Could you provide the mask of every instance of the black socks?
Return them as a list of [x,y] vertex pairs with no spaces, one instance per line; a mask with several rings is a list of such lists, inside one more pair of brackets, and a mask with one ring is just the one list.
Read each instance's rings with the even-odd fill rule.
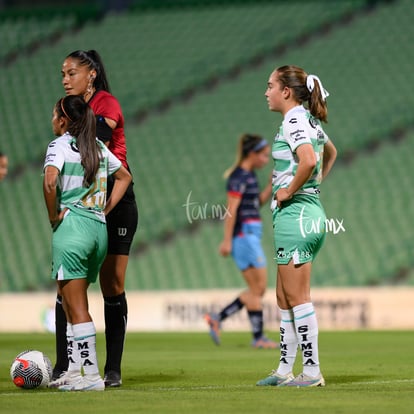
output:
[[121,362],[126,332],[127,318],[127,314],[128,312],[125,292],[117,296],[104,297],[105,331],[106,343],[106,360],[104,372],[114,371],[120,374],[121,372]]
[[56,363],[54,369],[55,372],[58,373],[68,370],[67,340],[67,322],[65,313],[63,309],[62,302],[62,296],[57,295],[56,300],[55,310],[56,348]]
[[228,305],[220,312],[219,317],[220,321],[221,321],[232,315],[242,309],[244,306],[239,297],[237,297],[233,302]]
[[248,311],[248,315],[251,325],[254,339],[260,339],[263,335],[263,311],[259,310],[261,311]]

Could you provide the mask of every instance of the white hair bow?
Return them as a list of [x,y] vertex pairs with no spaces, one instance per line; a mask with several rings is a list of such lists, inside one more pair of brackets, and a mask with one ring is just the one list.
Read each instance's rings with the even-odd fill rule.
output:
[[324,88],[321,81],[318,76],[312,74],[307,76],[306,83],[307,88],[311,93],[314,89],[315,84],[315,80],[317,80],[319,84],[321,93],[321,96],[324,101],[326,101],[326,99],[329,95],[329,92],[325,89]]

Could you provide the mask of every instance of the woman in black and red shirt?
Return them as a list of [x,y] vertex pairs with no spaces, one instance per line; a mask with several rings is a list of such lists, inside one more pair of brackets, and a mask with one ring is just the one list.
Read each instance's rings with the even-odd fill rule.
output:
[[[138,225],[138,212],[132,182],[125,195],[113,211],[107,216],[108,250],[106,258],[100,272],[100,286],[104,298],[106,349],[106,361],[104,371],[105,387],[116,387],[121,385],[121,362],[125,337],[127,320],[127,304],[124,286],[130,248]],[[124,130],[124,119],[119,102],[111,93],[103,64],[99,54],[93,50],[86,51],[78,50],[69,54],[64,61],[62,67],[62,83],[67,95],[81,95],[89,104],[95,113],[97,122],[97,137],[107,145],[110,150],[122,163],[125,168],[130,171],[127,159],[127,151]],[[53,381],[49,386],[59,386],[64,380],[64,373],[67,368],[66,335],[66,323],[62,306],[61,298],[58,291],[56,306],[56,344],[57,360],[54,369]],[[112,183],[108,181],[108,197],[112,188]]]

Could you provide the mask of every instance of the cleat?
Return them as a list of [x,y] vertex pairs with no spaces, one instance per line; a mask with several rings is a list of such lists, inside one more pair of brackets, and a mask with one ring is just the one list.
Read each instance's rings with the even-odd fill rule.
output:
[[272,370],[268,377],[258,381],[256,384],[258,386],[281,386],[294,380],[294,376],[292,372],[289,373],[285,375],[279,375],[276,370]]
[[56,368],[53,368],[52,376],[51,381],[55,381],[56,380],[66,373],[67,369],[63,370],[60,369],[55,367]]
[[252,346],[253,348],[262,349],[278,349],[280,344],[264,336],[261,337],[252,341]]
[[218,315],[213,313],[208,313],[204,315],[204,318],[209,326],[210,330],[210,335],[213,341],[216,345],[220,345],[220,334],[221,326]]
[[297,387],[297,388],[306,387],[324,387],[325,385],[325,381],[321,373],[317,377],[313,377],[303,374],[305,373],[301,373],[295,378],[291,381],[280,386]]
[[61,375],[54,379],[52,377],[52,381],[48,383],[48,388],[57,388],[68,383],[78,379],[82,377],[81,376],[79,372],[64,371],[59,374]]
[[109,371],[105,374],[104,379],[105,386],[106,388],[111,387],[120,387],[122,383],[121,375],[119,372],[113,371]]
[[58,389],[61,391],[101,391],[105,390],[105,383],[99,375],[94,376],[78,376],[78,378],[71,381],[64,385],[59,386]]

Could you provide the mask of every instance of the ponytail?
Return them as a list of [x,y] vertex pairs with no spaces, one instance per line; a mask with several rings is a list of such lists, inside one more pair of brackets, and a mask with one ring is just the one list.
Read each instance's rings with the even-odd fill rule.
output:
[[223,178],[227,179],[232,173],[241,163],[248,156],[250,152],[257,152],[261,151],[264,147],[268,145],[267,141],[258,135],[250,134],[244,134],[240,137],[237,148],[235,161],[233,165],[224,171]]
[[308,75],[302,68],[292,65],[286,65],[275,70],[278,76],[278,79],[282,86],[290,88],[293,92],[296,99],[299,103],[307,102],[310,113],[316,118],[323,122],[327,123],[327,114],[328,114],[326,100],[329,94],[323,87],[322,83],[316,75]]
[[101,58],[99,54],[96,50],[90,50],[86,51],[80,50],[76,50],[68,55],[66,58],[76,59],[81,66],[87,66],[91,70],[96,70],[96,76],[93,82],[93,86],[97,91],[102,90],[110,92],[110,88],[105,69]]
[[319,78],[315,75],[308,75],[306,79],[306,86],[310,93],[310,98],[308,102],[310,111],[313,116],[318,119],[322,121],[327,123],[327,110],[326,99],[329,95],[328,91],[325,90]]
[[55,107],[58,116],[68,118],[67,130],[76,140],[76,145],[81,157],[81,163],[84,169],[84,176],[83,185],[87,187],[91,186],[95,180],[95,177],[99,169],[99,166],[102,155],[99,145],[96,139],[96,119],[92,110],[81,96],[73,95],[69,95],[59,100]]

